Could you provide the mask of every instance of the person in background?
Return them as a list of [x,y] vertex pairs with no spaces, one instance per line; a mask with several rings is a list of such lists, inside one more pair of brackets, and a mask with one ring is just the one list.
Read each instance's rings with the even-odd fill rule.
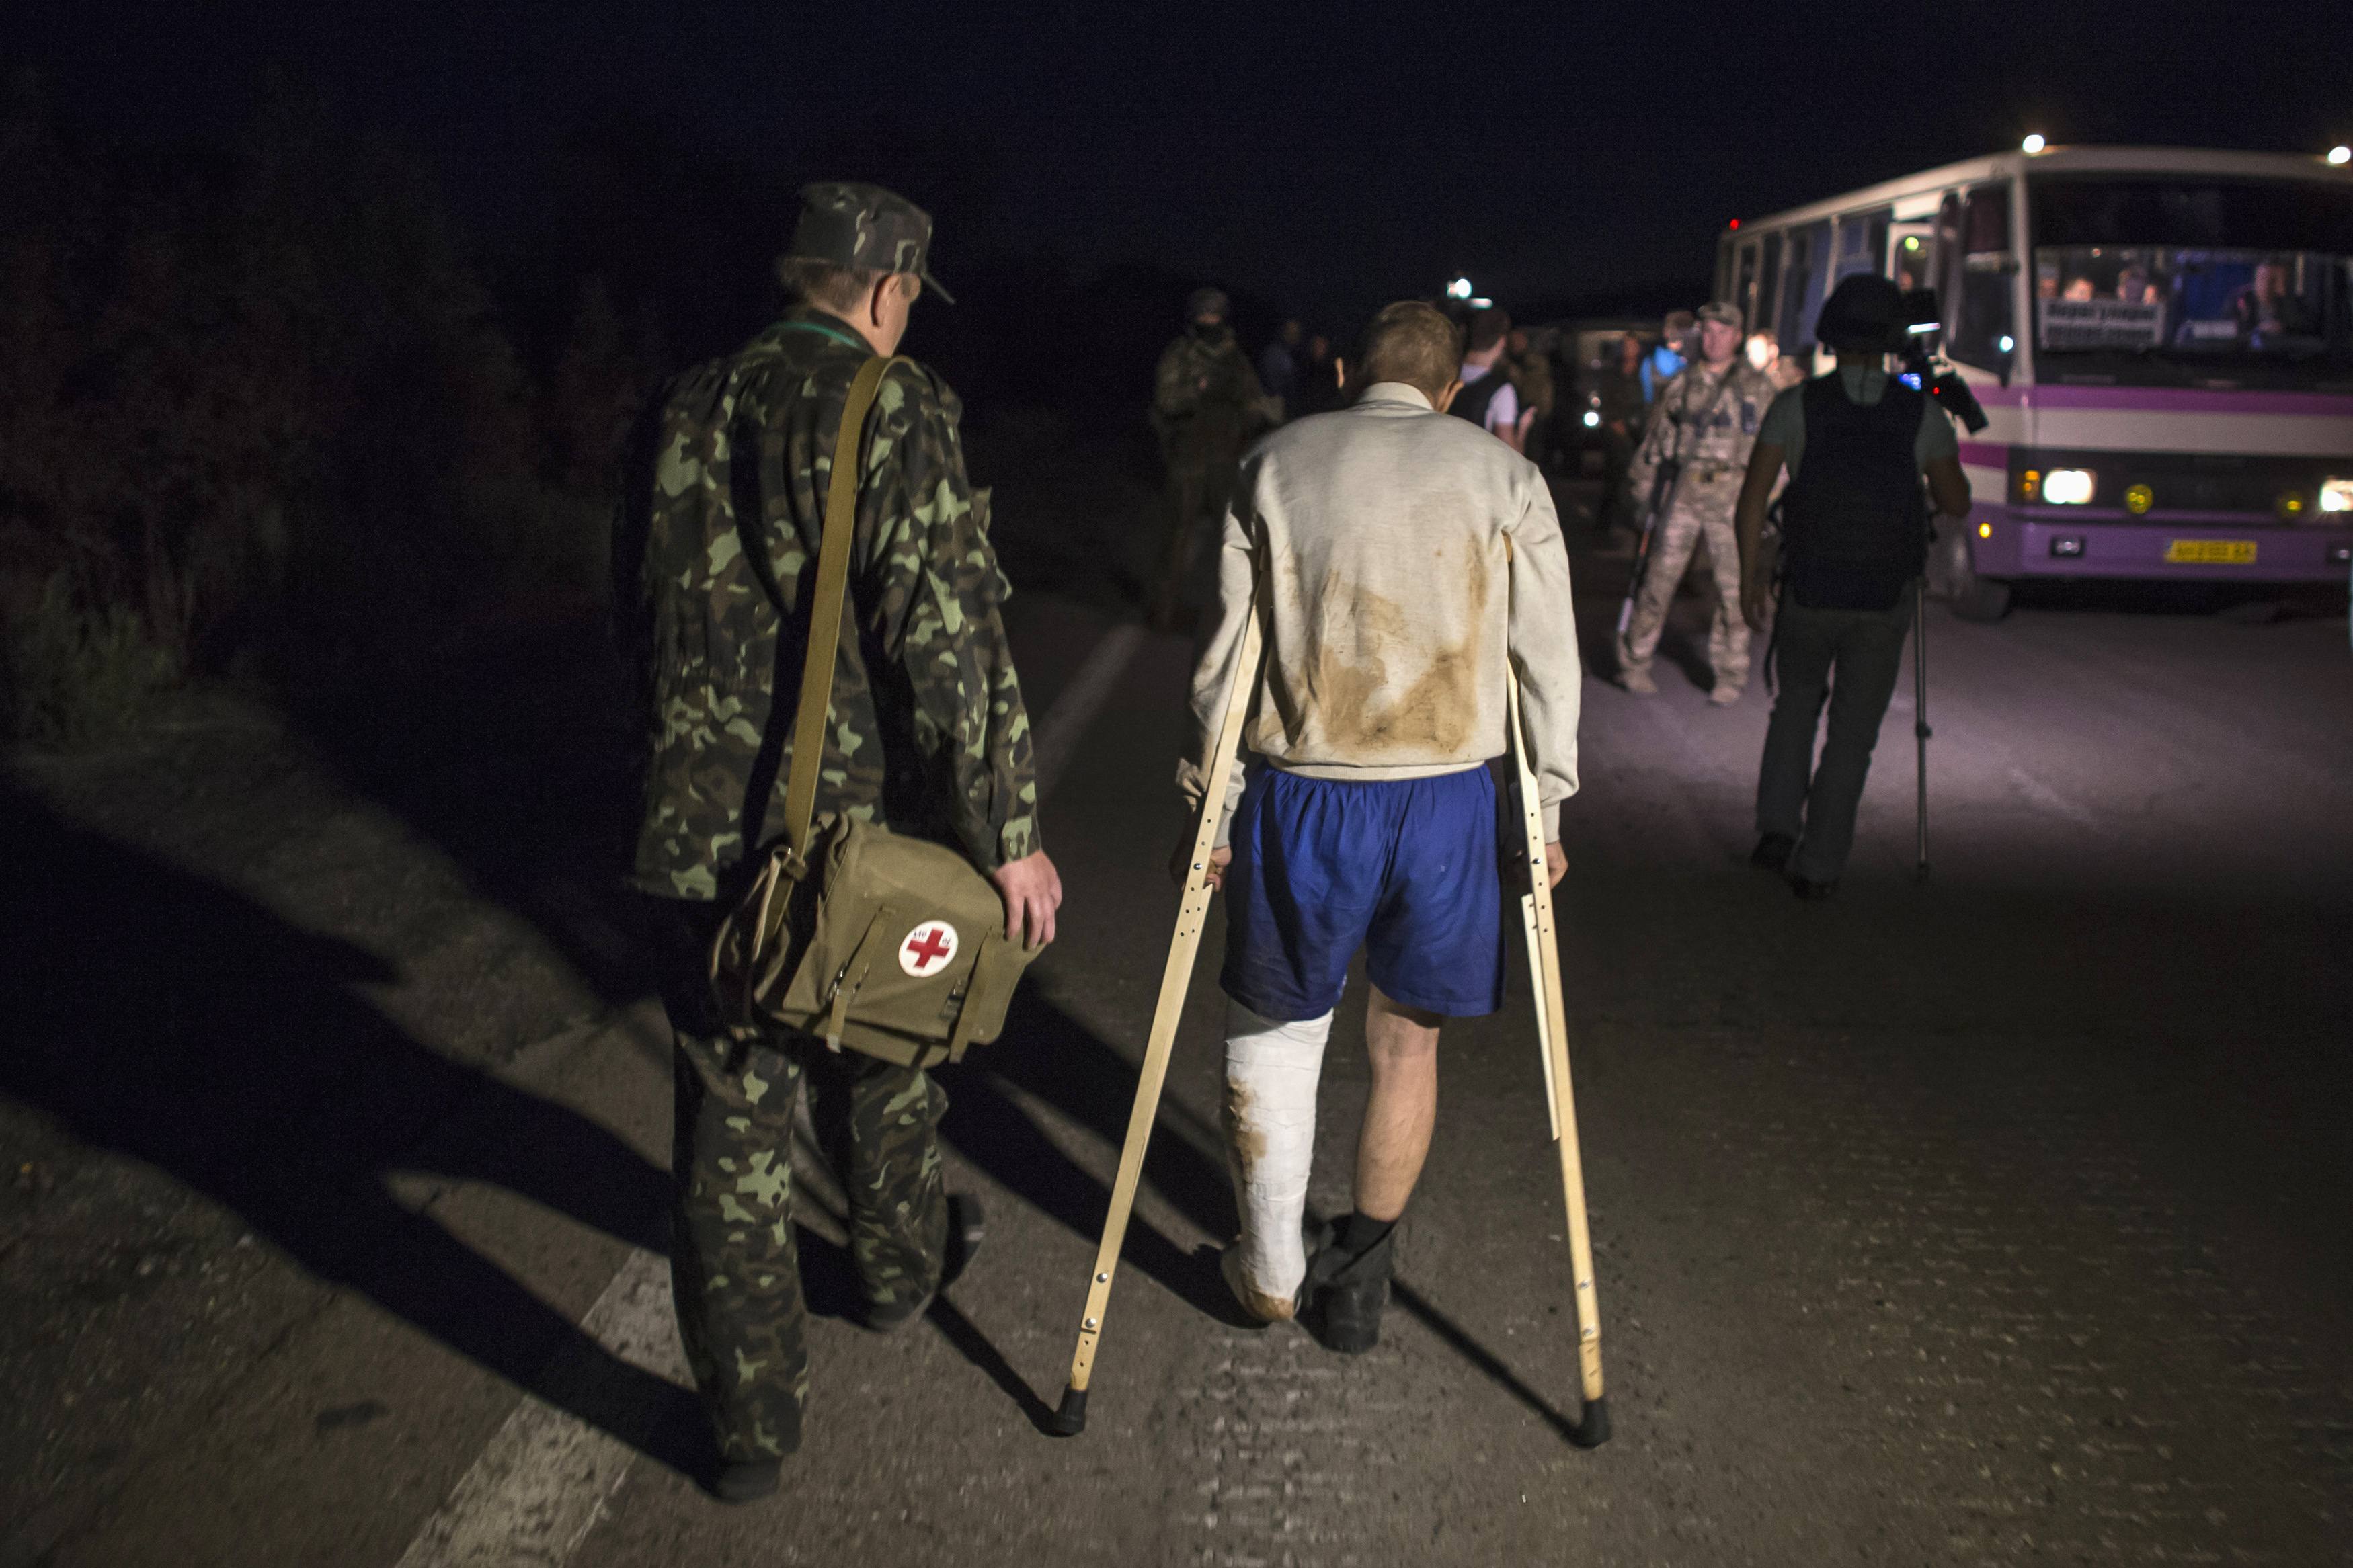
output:
[[1166,349],[1156,367],[1151,416],[1166,467],[1168,531],[1159,579],[1154,589],[1147,618],[1158,630],[1176,630],[1186,578],[1201,537],[1220,525],[1241,452],[1262,423],[1263,397],[1256,374],[1228,324],[1230,306],[1226,293],[1213,287],[1195,290],[1187,302],[1185,331]]
[[1704,539],[1715,590],[1708,651],[1713,678],[1708,700],[1721,707],[1738,701],[1749,671],[1749,636],[1741,616],[1740,582],[1734,532],[1734,504],[1761,417],[1775,395],[1771,382],[1740,357],[1741,313],[1731,304],[1715,303],[1701,308],[1700,358],[1668,385],[1652,412],[1630,476],[1634,494],[1647,502],[1656,480],[1663,489],[1656,530],[1618,653],[1620,684],[1630,692],[1647,697],[1658,691],[1650,671],[1674,594]]
[[1303,335],[1303,326],[1296,319],[1284,321],[1276,336],[1264,346],[1258,360],[1258,375],[1264,395],[1275,400],[1280,410],[1278,420],[1296,415],[1295,400],[1300,370],[1298,353]]
[[1339,377],[1339,364],[1334,354],[1329,337],[1320,332],[1310,335],[1303,350],[1297,384],[1295,417],[1330,411],[1341,405],[1342,398]]
[[1596,531],[1605,542],[1621,526],[1641,531],[1627,478],[1635,447],[1640,438],[1648,404],[1641,374],[1647,357],[1641,339],[1630,331],[1617,340],[1614,359],[1599,372],[1597,383],[1604,463],[1603,489],[1596,519]]
[[2275,258],[2256,264],[2250,285],[2233,300],[2233,309],[2241,328],[2253,348],[2276,347],[2284,339],[2309,331],[2309,313],[2293,289],[2287,263]]
[[[1868,273],[1843,279],[1821,310],[1817,335],[1837,356],[1836,370],[1774,398],[1753,447],[1736,509],[1743,614],[1759,633],[1771,622],[1778,686],[1760,766],[1754,866],[1787,875],[1799,898],[1823,898],[1835,887],[1852,847],[1856,812],[1883,716],[1897,679],[1913,609],[1913,584],[1925,567],[1929,521],[1926,500],[1957,527],[1971,503],[1953,426],[1936,401],[1893,380],[1884,363],[1906,337],[1901,295],[1890,280]],[[1791,479],[1782,497],[1781,584],[1776,606],[1775,572],[1762,543],[1767,502],[1784,466]],[[1827,699],[1830,720],[1818,764],[1814,739]]]
[[1780,355],[1777,335],[1770,329],[1761,329],[1751,333],[1744,343],[1742,352],[1751,367],[1769,374],[1774,363]]
[[1686,362],[1688,346],[1695,327],[1695,318],[1691,311],[1674,311],[1663,318],[1661,340],[1642,363],[1640,374],[1645,405],[1654,405],[1666,383],[1681,371]]
[[1523,452],[1533,410],[1524,410],[1504,363],[1511,328],[1509,314],[1499,309],[1490,308],[1473,313],[1459,374],[1463,388],[1449,411],[1490,431],[1515,452]]
[[1527,331],[1514,327],[1506,336],[1507,348],[1504,364],[1522,409],[1524,436],[1521,450],[1541,468],[1546,466],[1552,444],[1552,423],[1555,408],[1555,382],[1549,356],[1533,348]]

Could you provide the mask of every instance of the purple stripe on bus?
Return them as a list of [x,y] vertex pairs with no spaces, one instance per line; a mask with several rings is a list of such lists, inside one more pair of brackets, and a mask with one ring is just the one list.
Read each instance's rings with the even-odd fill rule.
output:
[[2321,416],[2353,419],[2353,395],[2103,386],[2059,385],[2000,387],[1972,386],[1980,402],[1989,405],[2061,410]]
[[2010,444],[1963,440],[1958,443],[1958,458],[1965,465],[2000,468],[2007,468]]

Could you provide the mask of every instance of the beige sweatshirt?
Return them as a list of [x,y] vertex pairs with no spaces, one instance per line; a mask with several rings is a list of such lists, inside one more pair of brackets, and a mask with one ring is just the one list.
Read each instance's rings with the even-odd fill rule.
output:
[[[1548,489],[1536,468],[1478,426],[1435,411],[1423,393],[1405,384],[1377,383],[1348,409],[1299,420],[1269,436],[1245,458],[1225,524],[1217,624],[1192,679],[1192,745],[1176,781],[1189,805],[1198,809],[1210,748],[1253,595],[1262,594],[1269,653],[1242,743],[1271,765],[1311,777],[1362,781],[1431,776],[1480,765],[1506,751],[1505,651],[1517,670],[1547,837],[1556,840],[1559,803],[1576,791],[1580,671],[1567,554]],[[1239,763],[1226,793],[1229,816],[1243,785]]]

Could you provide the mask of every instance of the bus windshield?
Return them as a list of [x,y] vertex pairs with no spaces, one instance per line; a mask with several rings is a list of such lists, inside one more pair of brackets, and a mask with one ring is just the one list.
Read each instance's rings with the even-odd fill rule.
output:
[[2353,381],[2353,190],[2313,183],[2202,179],[2185,176],[2051,177],[2030,183],[2036,345],[2047,379],[2158,384],[2231,384],[2328,387]]

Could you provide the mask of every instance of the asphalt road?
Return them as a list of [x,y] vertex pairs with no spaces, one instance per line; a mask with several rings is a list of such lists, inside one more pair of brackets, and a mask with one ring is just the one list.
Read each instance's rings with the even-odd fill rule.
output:
[[[11,768],[12,1050],[0,1074],[14,1183],[0,1207],[0,1568],[17,1563],[2353,1563],[2353,1265],[2346,1242],[2353,961],[2353,668],[2342,618],[2242,625],[2173,605],[2057,602],[1983,627],[1931,610],[1933,878],[1915,881],[1910,684],[1888,718],[1852,867],[1835,900],[1806,905],[1745,864],[1766,693],[1720,711],[1671,668],[1650,700],[1589,681],[1561,923],[1616,1441],[1586,1453],[1561,1434],[1577,1410],[1566,1248],[1523,966],[1504,1015],[1449,1029],[1439,1131],[1380,1348],[1335,1358],[1297,1331],[1228,1327],[1208,1252],[1232,1224],[1214,1131],[1220,1007],[1205,956],[1102,1349],[1087,1435],[1058,1441],[1037,1426],[1060,1391],[1176,900],[1160,868],[1177,826],[1169,781],[1187,647],[1068,598],[1028,596],[1015,632],[1035,715],[1092,679],[1046,817],[1070,902],[1006,1041],[949,1077],[954,1184],[983,1195],[992,1230],[976,1268],[929,1320],[886,1342],[846,1323],[822,1176],[807,1225],[819,1311],[807,1444],[775,1501],[727,1510],[683,1480],[685,1413],[653,1263],[669,1111],[662,1042],[610,923],[543,872],[554,836],[464,816],[507,779],[453,752],[434,787],[393,784],[356,749],[210,709],[142,750]],[[1364,1087],[1359,982],[1326,1064],[1314,1202],[1339,1209]],[[1580,618],[1597,652],[1620,562],[1579,558]],[[1704,635],[1689,599],[1676,620],[1685,655]]]

